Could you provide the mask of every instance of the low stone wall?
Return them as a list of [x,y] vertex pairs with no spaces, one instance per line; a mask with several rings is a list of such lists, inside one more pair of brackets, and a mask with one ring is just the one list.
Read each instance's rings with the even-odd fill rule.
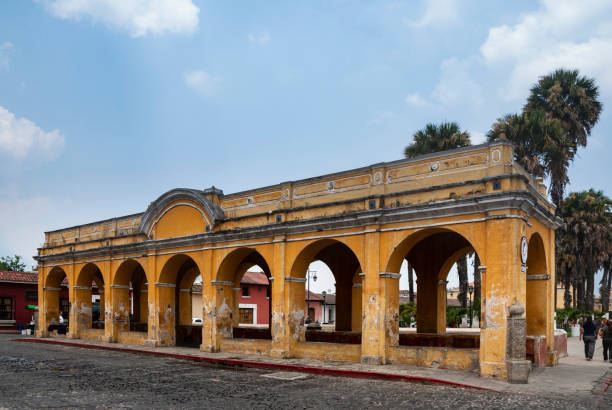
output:
[[568,356],[567,347],[567,333],[562,329],[556,329],[555,332],[555,349],[558,353],[558,357],[564,357]]
[[321,342],[339,344],[361,344],[361,332],[343,331],[336,331],[314,330],[306,330],[305,337],[307,342]]
[[246,354],[253,354],[270,355],[271,345],[271,340],[253,339],[239,339],[225,338],[221,340],[220,349],[222,352],[226,352]]
[[473,349],[448,348],[440,347],[425,347],[403,346],[393,346],[387,349],[389,362],[415,365],[419,366],[443,368],[453,370],[474,370],[479,368],[479,349]]
[[202,325],[177,325],[176,328],[176,345],[178,346],[195,347],[199,348],[202,343]]
[[125,331],[120,331],[118,335],[118,342],[121,343],[129,344],[144,345],[147,338],[147,332]]
[[547,350],[546,345],[546,336],[527,336],[526,345],[526,355],[527,359],[531,361],[534,367],[542,367],[546,366],[547,362],[546,355]]
[[83,329],[78,332],[79,338],[87,340],[103,341],[104,340],[104,336],[105,334],[104,329]]
[[318,360],[341,361],[360,362],[361,358],[361,345],[332,343],[316,342],[299,342],[295,347],[293,352],[295,357],[302,358],[309,358]]
[[266,328],[248,327],[234,327],[232,331],[233,338],[238,339],[249,339],[270,340],[272,339],[271,334],[271,329],[267,327]]
[[425,347],[441,347],[454,348],[479,349],[480,345],[480,334],[435,334],[413,333],[404,333],[399,335],[399,345],[402,346]]

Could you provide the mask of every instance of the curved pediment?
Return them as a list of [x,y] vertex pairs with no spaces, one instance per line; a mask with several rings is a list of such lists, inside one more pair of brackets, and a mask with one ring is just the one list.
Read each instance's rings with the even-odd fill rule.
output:
[[208,190],[204,191],[199,190],[179,188],[166,192],[149,205],[141,220],[139,231],[151,239],[157,239],[190,235],[211,231],[214,227],[216,222],[224,218],[223,210],[206,197],[212,194],[218,195],[219,191]]

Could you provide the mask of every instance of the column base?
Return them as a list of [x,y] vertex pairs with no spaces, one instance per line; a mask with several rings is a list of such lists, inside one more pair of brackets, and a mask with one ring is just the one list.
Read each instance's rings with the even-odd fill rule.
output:
[[290,355],[288,351],[287,350],[277,349],[274,349],[270,350],[270,357],[285,359],[291,358],[290,357]]
[[156,340],[154,339],[146,339],[143,345],[149,347],[157,347],[158,345]]
[[100,336],[99,339],[102,342],[107,343],[111,343],[115,342],[116,344],[116,341],[113,341],[111,336]]
[[507,379],[507,367],[506,363],[502,362],[480,362],[480,376],[486,378]]
[[383,360],[382,356],[361,356],[361,362],[362,364],[371,365],[381,365],[383,364]]
[[507,368],[508,382],[514,384],[527,384],[530,371],[531,367],[531,362],[527,360],[506,360]]
[[559,355],[557,351],[555,350],[553,351],[548,351],[546,355],[547,361],[546,365],[549,366],[554,366],[558,365]]
[[207,345],[201,344],[200,347],[200,351],[211,353],[215,353],[219,352],[219,350],[216,346],[212,345]]

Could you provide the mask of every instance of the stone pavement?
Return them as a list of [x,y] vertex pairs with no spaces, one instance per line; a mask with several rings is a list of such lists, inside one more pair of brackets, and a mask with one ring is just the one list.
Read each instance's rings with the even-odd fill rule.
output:
[[558,366],[535,369],[529,377],[529,384],[510,384],[503,380],[498,380],[481,378],[477,372],[460,371],[412,366],[403,364],[375,365],[367,365],[356,363],[337,362],[308,359],[278,359],[260,355],[239,354],[222,352],[216,353],[202,352],[195,348],[179,347],[153,347],[91,341],[87,340],[52,337],[33,340],[50,341],[61,343],[75,343],[100,348],[123,349],[172,355],[180,355],[218,360],[229,360],[283,366],[298,366],[312,369],[323,374],[327,371],[347,371],[370,372],[392,377],[396,375],[429,379],[433,382],[439,381],[498,391],[542,395],[557,393],[584,395],[588,395],[592,392],[599,393],[612,381],[612,364],[603,361],[601,339],[597,341],[595,356],[593,361],[586,361],[584,357],[583,343],[576,337],[568,338],[568,357],[560,358]]

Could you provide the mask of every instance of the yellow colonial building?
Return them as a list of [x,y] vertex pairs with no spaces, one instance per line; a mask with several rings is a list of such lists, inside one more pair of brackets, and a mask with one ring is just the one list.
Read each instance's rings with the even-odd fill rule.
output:
[[[553,317],[554,275],[554,229],[559,226],[542,181],[534,178],[513,161],[513,145],[502,141],[437,153],[229,194],[217,189],[175,189],[165,193],[149,205],[145,212],[45,233],[45,245],[38,250],[40,324],[36,335],[46,337],[58,319],[60,283],[68,278],[70,307],[68,337],[160,346],[194,345],[208,352],[224,351],[261,354],[284,358],[295,357],[380,364],[403,363],[459,369],[479,369],[483,376],[507,378],[512,381],[526,381],[530,363],[525,360],[525,339],[531,335],[545,338],[548,365],[556,364]],[[457,259],[468,252],[477,252],[482,264],[482,310],[479,336],[447,333],[445,315],[446,275]],[[310,329],[305,325],[305,284],[308,265],[318,259],[330,267],[336,280],[336,315],[334,331]],[[238,299],[241,275],[257,264],[270,279],[270,324],[268,329],[239,329]],[[417,334],[399,333],[399,271],[406,258],[415,270],[418,284]],[[200,274],[202,279],[202,326],[192,326],[191,285]],[[94,284],[101,290],[101,323],[92,322],[92,288]]]

